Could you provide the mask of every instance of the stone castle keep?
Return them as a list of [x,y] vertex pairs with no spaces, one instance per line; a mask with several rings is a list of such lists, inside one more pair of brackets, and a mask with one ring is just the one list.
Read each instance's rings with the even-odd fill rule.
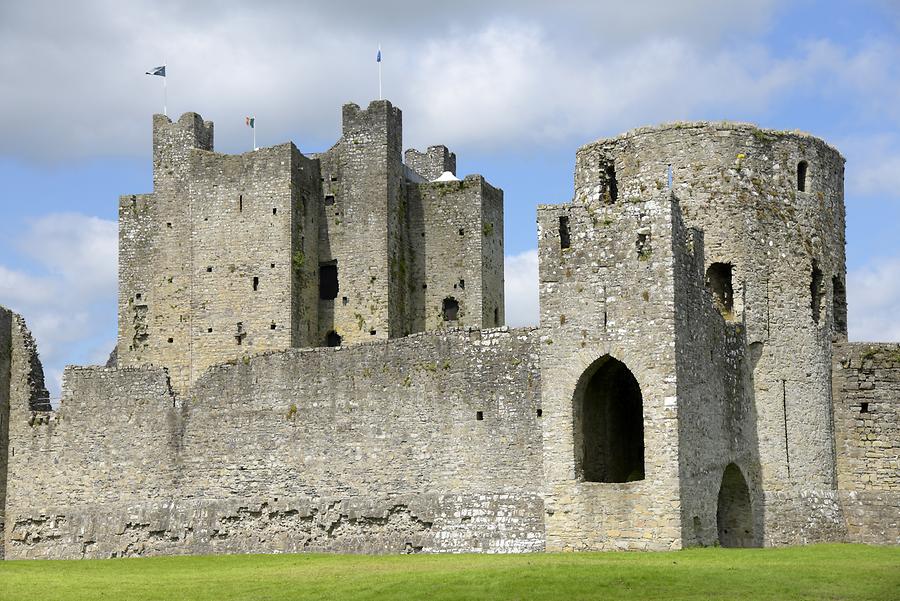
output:
[[175,122],[157,114],[153,122],[153,193],[120,198],[118,351],[107,367],[67,367],[59,407],[50,408],[36,346],[23,318],[0,307],[0,557],[18,558],[92,558],[169,554],[303,552],[507,552],[780,545],[835,541],[900,544],[900,344],[847,343],[843,157],[814,136],[729,123],[684,123],[640,129],[585,145],[576,154],[574,198],[569,204],[539,206],[540,326],[514,329],[504,326],[502,192],[477,175],[456,179],[456,157],[444,145],[403,152],[401,112],[385,100],[367,106],[344,105],[342,136],[328,152],[304,155],[291,143],[233,156],[213,152],[213,124],[190,112]]

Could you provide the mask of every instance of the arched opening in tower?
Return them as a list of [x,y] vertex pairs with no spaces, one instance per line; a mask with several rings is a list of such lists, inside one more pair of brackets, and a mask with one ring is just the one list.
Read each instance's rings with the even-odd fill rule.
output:
[[576,473],[583,481],[615,483],[643,480],[645,476],[644,459],[644,434],[642,396],[639,384],[625,364],[605,354],[583,373],[576,388],[574,412],[575,455]]
[[718,311],[727,319],[733,318],[733,286],[732,281],[733,267],[731,263],[719,263],[717,262],[710,265],[706,273],[706,286],[712,295],[714,303]]
[[797,191],[806,191],[807,184],[806,180],[807,180],[808,163],[805,161],[800,161],[797,166]]
[[745,479],[737,465],[732,463],[725,468],[719,490],[716,516],[719,542],[722,547],[746,547],[759,546],[754,535],[752,510],[749,489]]
[[811,315],[814,322],[818,324],[821,316],[822,300],[825,293],[825,285],[823,273],[819,267],[815,259],[812,264],[810,283],[810,303]]
[[342,337],[336,332],[333,330],[326,333],[326,346],[331,347],[336,347],[340,346],[342,341]]

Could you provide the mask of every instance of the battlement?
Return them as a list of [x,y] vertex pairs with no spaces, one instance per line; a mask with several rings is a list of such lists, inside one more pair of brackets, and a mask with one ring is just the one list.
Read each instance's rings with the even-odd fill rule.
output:
[[425,152],[421,152],[415,149],[409,149],[405,151],[404,158],[406,164],[427,181],[431,181],[435,180],[445,172],[456,174],[456,157],[455,153],[450,152],[446,146],[440,145],[435,146],[430,146]]
[[376,100],[371,102],[366,109],[362,109],[355,103],[344,104],[342,108],[342,130],[344,137],[360,131],[381,130],[393,129],[400,126],[402,122],[402,112],[398,107],[394,107],[389,100]]

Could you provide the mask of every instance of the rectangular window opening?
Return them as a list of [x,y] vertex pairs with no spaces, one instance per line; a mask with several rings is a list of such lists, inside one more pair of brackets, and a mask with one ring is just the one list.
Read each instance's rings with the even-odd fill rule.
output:
[[252,280],[252,287],[253,291],[258,291],[259,285],[259,278],[258,276],[254,276]]
[[542,417],[542,409],[537,409],[536,412],[537,417]]
[[860,413],[869,413],[869,403],[867,402],[862,402],[860,406]]
[[335,199],[334,195],[326,195],[324,201],[325,206],[331,206],[335,204]]
[[213,269],[211,266],[208,266],[206,269],[207,272],[210,273],[214,270]]
[[370,335],[374,336],[378,333],[377,332],[376,330],[370,330]]
[[338,279],[338,274],[336,261],[320,264],[319,273],[319,295],[321,300],[334,300],[337,296],[339,288]]
[[483,411],[477,411],[476,414],[476,420],[479,421],[483,421]]
[[565,249],[570,248],[570,241],[569,220],[569,216],[559,216],[559,228],[560,248]]
[[275,215],[277,215],[277,208],[273,208],[272,210],[272,214]]
[[459,282],[459,288],[461,289],[465,289],[465,281],[464,279],[460,279]]

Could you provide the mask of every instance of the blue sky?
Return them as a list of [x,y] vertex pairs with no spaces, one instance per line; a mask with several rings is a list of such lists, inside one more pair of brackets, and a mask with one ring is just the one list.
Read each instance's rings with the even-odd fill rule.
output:
[[764,127],[805,130],[837,146],[847,158],[846,182],[848,283],[851,339],[900,341],[900,139],[900,0],[747,2],[633,0],[629,2],[459,2],[437,6],[389,0],[377,3],[235,2],[33,2],[0,4],[0,108],[5,117],[0,148],[0,303],[24,314],[36,335],[52,387],[56,390],[64,364],[103,362],[116,337],[116,208],[118,195],[151,191],[150,116],[162,108],[161,80],[143,72],[167,61],[170,117],[191,109],[216,122],[216,149],[225,152],[245,151],[251,142],[242,117],[255,114],[260,146],[291,140],[305,153],[325,149],[339,137],[341,103],[351,101],[364,105],[377,94],[376,47],[382,44],[385,96],[403,109],[406,148],[445,143],[458,154],[460,175],[478,172],[506,191],[507,317],[514,326],[536,321],[535,204],[567,201],[571,196],[575,149],[583,143],[643,125],[690,119],[752,121]]

